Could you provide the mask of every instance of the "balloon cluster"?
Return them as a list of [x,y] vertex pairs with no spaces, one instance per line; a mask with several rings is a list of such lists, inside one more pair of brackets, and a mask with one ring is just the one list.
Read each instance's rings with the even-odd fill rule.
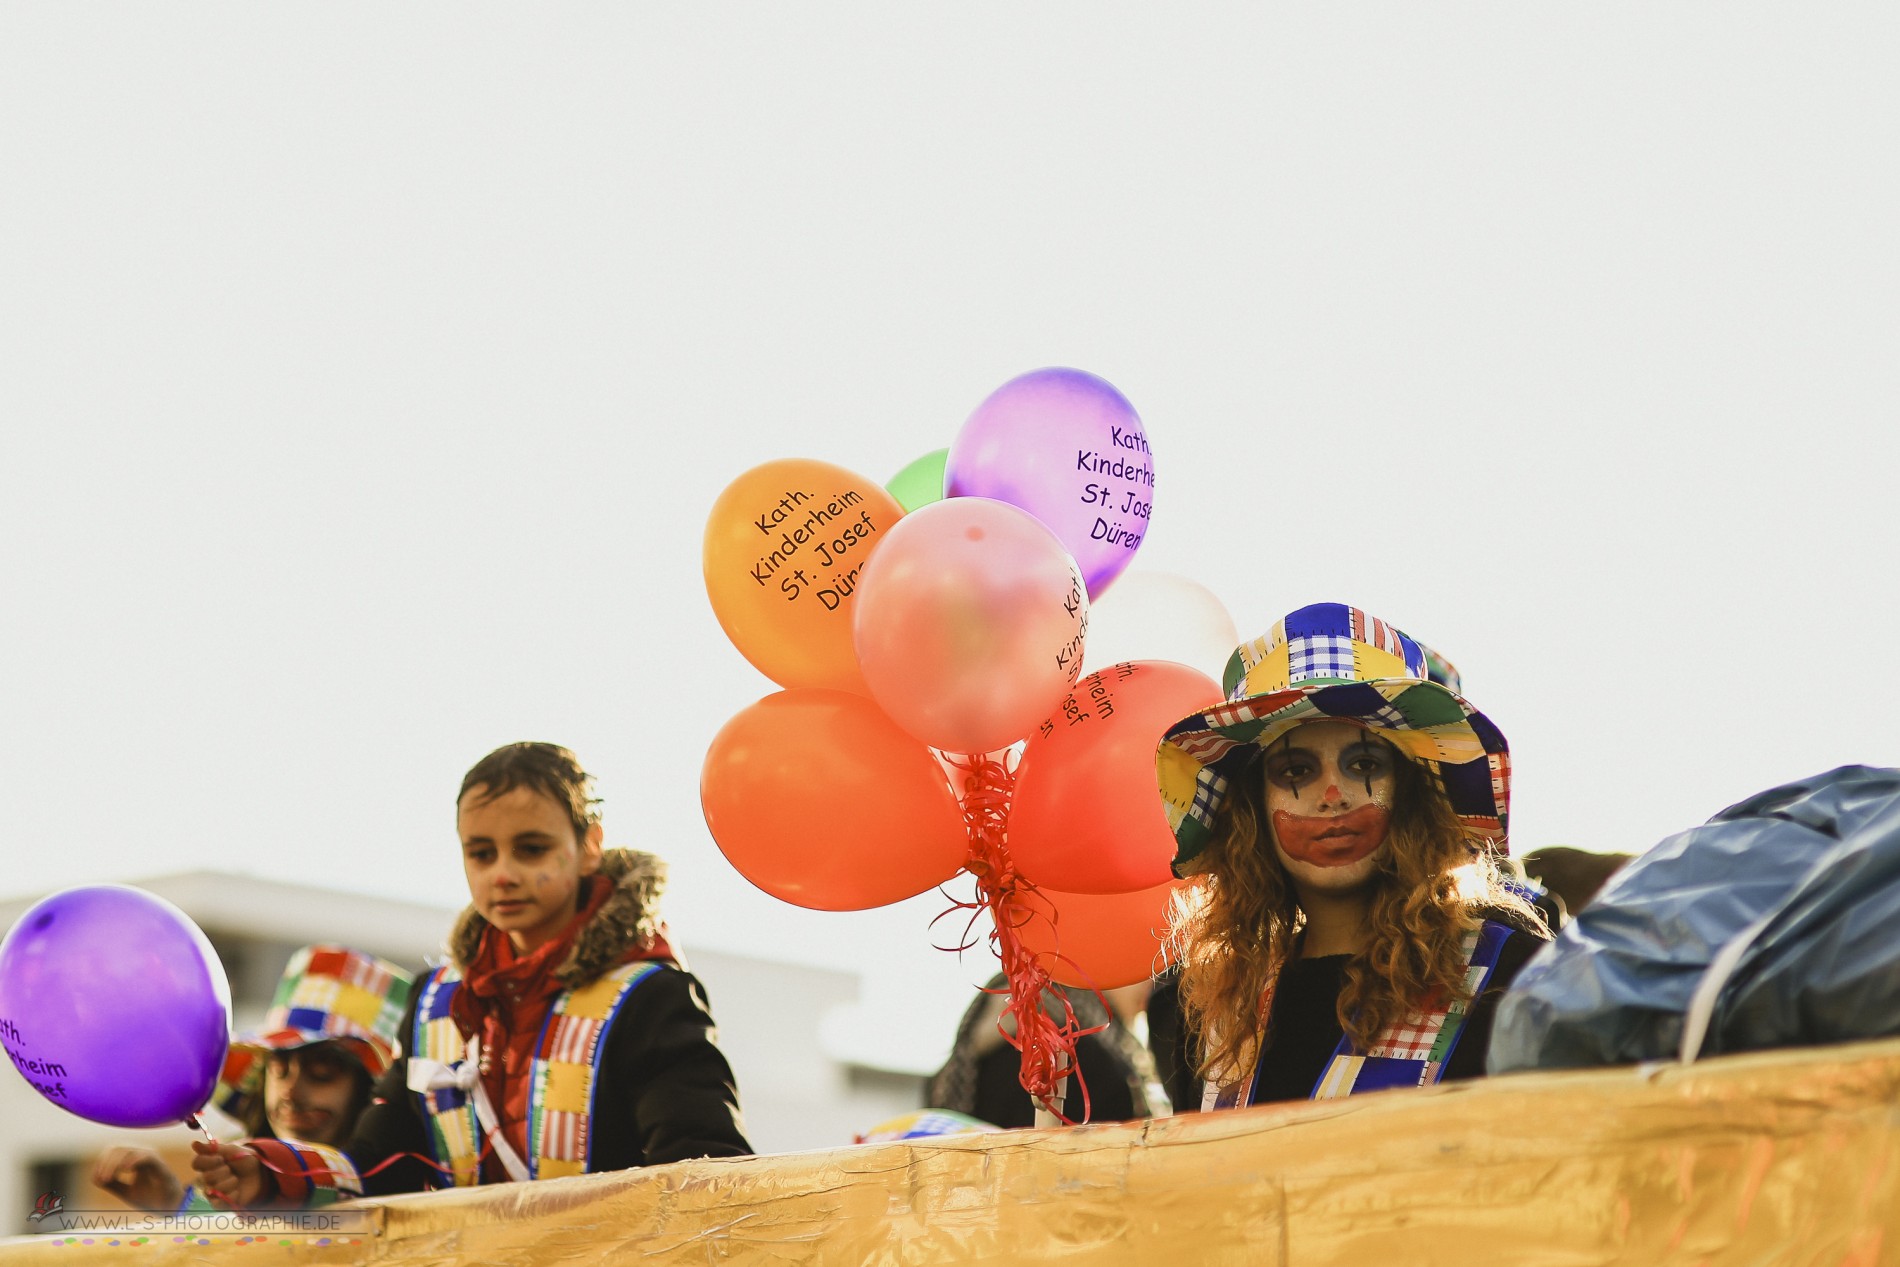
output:
[[713,608],[728,637],[755,666],[784,688],[739,712],[711,742],[700,787],[708,827],[727,859],[761,890],[815,910],[857,910],[904,900],[969,871],[1007,977],[1025,1087],[1047,1105],[1073,1066],[1074,1014],[1052,1022],[1040,1005],[1048,981],[1103,989],[1147,979],[1161,961],[1173,845],[1153,782],[1153,749],[1168,723],[1220,699],[1219,687],[1201,672],[1170,661],[1123,661],[1082,677],[1092,606],[1127,567],[1148,528],[1155,477],[1146,433],[1134,409],[1110,383],[1074,369],[1045,369],[1011,380],[978,406],[948,448],[913,462],[885,489],[846,469],[802,458],[770,462],[742,474],[716,500],[705,531],[704,573]]

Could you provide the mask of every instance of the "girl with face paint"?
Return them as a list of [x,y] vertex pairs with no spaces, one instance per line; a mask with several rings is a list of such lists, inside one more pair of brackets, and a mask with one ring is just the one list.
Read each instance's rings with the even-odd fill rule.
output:
[[1229,703],[1171,726],[1158,758],[1158,773],[1178,843],[1177,874],[1203,876],[1194,897],[1177,911],[1178,991],[1193,1064],[1206,1079],[1204,1108],[1337,1095],[1481,1075],[1496,996],[1548,935],[1540,919],[1500,872],[1509,770],[1502,734],[1455,693],[1430,679],[1421,647],[1391,627],[1343,604],[1322,604],[1293,613],[1267,637],[1241,647],[1229,669]]
[[1288,732],[1283,742],[1265,755],[1264,769],[1270,832],[1280,863],[1306,887],[1334,890],[1359,886],[1370,876],[1374,854],[1384,845],[1389,825],[1396,756],[1391,747],[1350,722],[1313,722]]

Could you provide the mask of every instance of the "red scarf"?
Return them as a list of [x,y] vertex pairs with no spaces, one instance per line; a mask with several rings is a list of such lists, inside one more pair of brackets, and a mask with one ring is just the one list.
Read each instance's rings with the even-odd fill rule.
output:
[[[612,896],[616,885],[602,877],[586,877],[579,911],[556,938],[524,956],[517,953],[508,935],[491,925],[484,925],[477,951],[464,969],[462,983],[451,999],[450,1013],[464,1037],[479,1034],[482,1053],[481,1076],[501,1124],[503,1137],[528,1164],[528,1099],[535,1046],[554,998],[566,987],[554,973],[571,952],[575,939]],[[663,937],[656,937],[651,945],[630,947],[618,961],[674,958]],[[483,1162],[484,1182],[503,1182],[509,1178],[492,1153]]]

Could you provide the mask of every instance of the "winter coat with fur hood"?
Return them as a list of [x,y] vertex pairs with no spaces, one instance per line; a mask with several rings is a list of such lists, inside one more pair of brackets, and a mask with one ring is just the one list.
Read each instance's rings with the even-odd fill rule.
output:
[[[656,901],[664,883],[664,863],[652,855],[619,849],[604,851],[601,873],[615,888],[573,938],[569,951],[552,972],[563,988],[582,986],[629,959],[654,959],[662,966],[631,989],[600,1045],[590,1135],[590,1173],[700,1157],[748,1155],[731,1068],[716,1044],[716,1033],[701,983],[671,960],[659,935]],[[408,1059],[416,1030],[416,1012],[425,991],[418,986],[401,1027],[404,1052],[385,1073],[344,1152],[359,1174],[363,1192],[375,1195],[446,1186],[447,1181],[432,1168],[412,1158],[400,1158],[373,1175],[364,1173],[401,1154],[432,1155],[431,1132],[418,1094],[408,1088]],[[470,906],[458,920],[448,946],[453,965],[466,972],[490,925]],[[492,1162],[484,1168],[484,1181],[497,1177]]]

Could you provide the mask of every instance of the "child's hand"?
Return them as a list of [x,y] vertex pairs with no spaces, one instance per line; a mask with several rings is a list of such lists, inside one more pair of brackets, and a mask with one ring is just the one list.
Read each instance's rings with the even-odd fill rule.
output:
[[262,1198],[265,1190],[261,1163],[255,1153],[242,1144],[217,1144],[201,1141],[192,1141],[194,1156],[192,1164],[200,1186],[208,1193],[239,1209],[255,1206]]
[[90,1179],[94,1185],[137,1208],[152,1212],[169,1213],[177,1209],[183,1200],[183,1186],[164,1164],[158,1154],[148,1149],[129,1146],[114,1146],[103,1151],[95,1162]]

